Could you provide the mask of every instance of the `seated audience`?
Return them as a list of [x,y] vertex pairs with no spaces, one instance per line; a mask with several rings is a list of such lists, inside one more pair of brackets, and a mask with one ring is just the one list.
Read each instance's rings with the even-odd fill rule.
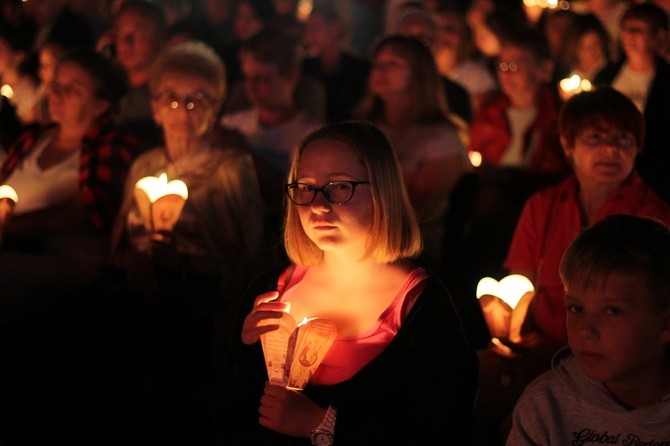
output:
[[466,150],[459,136],[459,128],[452,122],[442,91],[442,82],[429,50],[414,38],[397,35],[392,35],[381,40],[373,50],[367,97],[361,107],[360,116],[376,123],[389,139],[399,159],[405,184],[426,241],[426,262],[434,270],[439,264],[444,215],[452,189],[458,180],[469,168]]
[[160,142],[160,130],[154,125],[150,104],[151,100],[148,84],[149,71],[152,64],[165,41],[167,28],[164,12],[158,5],[145,0],[126,0],[121,5],[114,18],[112,29],[98,43],[99,50],[109,50],[127,73],[129,88],[122,99],[116,118],[122,125],[137,134],[140,139],[140,150],[150,148]]
[[588,14],[579,16],[576,22],[572,25],[568,34],[563,42],[563,49],[560,61],[561,68],[568,74],[577,74],[582,78],[593,81],[596,75],[610,63],[609,54],[607,50],[609,46],[609,36],[602,24],[594,15]]
[[[132,164],[126,184],[123,202],[114,230],[112,257],[115,264],[125,268],[132,289],[147,296],[168,299],[173,296],[205,307],[197,309],[205,315],[215,309],[229,317],[236,306],[235,299],[242,292],[258,258],[263,228],[263,204],[250,154],[235,148],[218,145],[213,137],[213,130],[225,93],[226,82],[224,65],[214,51],[203,43],[187,42],[169,48],[160,53],[151,70],[149,80],[154,118],[163,130],[165,145],[151,150],[139,156]],[[168,180],[182,180],[188,188],[188,197],[173,228],[158,234],[146,221],[135,198],[135,184],[146,176],[157,176],[166,173]]]
[[[220,425],[225,444],[310,444],[387,444],[438,444],[446,438],[458,444],[471,444],[472,409],[477,383],[477,363],[473,350],[466,341],[451,299],[438,280],[409,260],[418,254],[422,241],[400,174],[397,158],[384,134],[369,123],[348,121],[327,126],[305,137],[294,152],[286,190],[288,201],[284,240],[291,264],[260,279],[251,287],[240,314],[241,337],[227,361],[222,397],[216,398],[222,406]],[[314,316],[329,318],[338,326],[336,339],[302,392],[268,382],[260,341],[261,336],[278,328],[275,322],[286,311],[296,320]]]
[[334,122],[352,117],[353,110],[363,97],[369,69],[368,61],[354,56],[347,50],[347,44],[349,33],[347,12],[343,10],[344,2],[337,2],[333,0],[323,0],[315,3],[306,25],[304,38],[308,55],[303,64],[303,73],[320,79],[325,87],[327,99],[326,110],[326,121]]
[[[392,34],[398,34],[415,38],[432,51],[435,43],[438,37],[439,28],[437,17],[432,13],[420,7],[415,6],[411,3],[400,10],[402,14],[399,18],[395,30]],[[472,111],[468,91],[460,84],[452,80],[448,76],[442,77],[444,94],[450,110],[455,115],[465,122],[470,122],[472,115]]]
[[473,113],[477,112],[482,101],[497,90],[497,82],[486,61],[475,56],[471,32],[463,12],[453,7],[442,7],[436,13],[438,28],[436,39],[432,46],[437,67],[442,75],[464,87],[469,95]]
[[552,67],[546,38],[540,32],[532,30],[524,30],[511,35],[503,41],[497,64],[497,74],[501,92],[483,104],[471,123],[469,148],[471,152],[477,152],[481,155],[482,163],[495,166],[515,167],[527,170],[555,173],[567,170],[555,130],[558,111],[558,98],[548,83]]
[[50,87],[53,80],[54,74],[60,60],[66,55],[71,52],[83,49],[90,49],[90,42],[70,36],[71,37],[55,37],[47,39],[38,50],[37,54],[38,58],[39,96],[39,101],[37,106],[36,121],[42,123],[49,123],[51,119],[48,113],[48,96]]
[[[474,45],[479,53],[491,62],[499,55],[501,48],[501,43],[510,33],[523,28],[527,26],[525,13],[520,2],[496,2],[489,0],[476,0],[471,2],[466,12],[466,19],[472,33]],[[516,7],[510,5],[518,5]]]
[[224,57],[224,61],[227,68],[227,74],[230,85],[233,86],[235,81],[240,77],[239,54],[240,47],[259,32],[272,26],[276,19],[277,15],[273,0],[238,0],[235,9],[232,28],[233,36],[232,44],[227,47]]
[[[236,44],[230,48],[226,58],[227,66],[232,66],[235,70],[229,75],[231,88],[224,106],[224,113],[232,113],[252,107],[252,101],[245,86],[245,76],[241,69],[241,54],[252,38],[262,31],[272,30],[292,36],[298,40],[302,39],[303,31],[282,25],[279,21],[273,0],[242,0],[238,7],[235,22],[235,33],[237,40]],[[322,82],[315,76],[301,72],[294,93],[294,100],[298,107],[307,113],[309,119],[321,122],[326,118],[327,92]],[[301,45],[299,50],[302,54],[303,49]],[[305,56],[301,54],[301,59]]]
[[579,17],[576,13],[569,9],[543,9],[540,20],[536,25],[545,35],[549,44],[551,60],[557,65],[566,40],[569,35],[571,27],[575,24]]
[[506,442],[509,446],[601,443],[663,444],[670,440],[670,403],[668,396],[670,380],[670,231],[667,226],[650,219],[627,215],[612,215],[582,232],[567,250],[560,265],[560,274],[566,290],[568,347],[554,358],[552,370],[545,373],[529,385],[515,407],[512,430]]
[[[555,72],[556,81],[576,75],[592,83],[599,72],[608,66],[610,62],[608,49],[609,45],[609,35],[597,17],[591,14],[578,16],[575,23],[571,26],[567,35],[562,44],[562,49]],[[572,95],[559,89],[562,98],[566,100]]]
[[252,107],[243,110],[224,114],[220,122],[226,128],[238,131],[243,134],[251,146],[261,186],[261,191],[271,212],[276,217],[280,215],[282,206],[281,185],[285,178],[289,168],[291,151],[299,139],[314,129],[315,124],[304,110],[300,109],[295,100],[295,93],[300,75],[302,56],[299,39],[291,34],[277,30],[265,30],[250,39],[240,50],[241,71],[244,78],[244,87]]
[[[484,368],[484,381],[500,382],[498,374],[512,376],[507,402],[500,401],[499,408],[511,409],[515,399],[526,384],[549,367],[552,354],[567,341],[566,328],[565,290],[559,276],[559,263],[567,247],[580,231],[612,214],[623,213],[658,219],[666,224],[670,223],[670,208],[642,180],[634,169],[635,159],[641,149],[644,131],[644,119],[631,100],[610,87],[574,95],[564,106],[559,117],[559,129],[564,152],[574,170],[574,174],[559,184],[539,191],[527,201],[518,222],[504,265],[509,272],[527,276],[534,285],[535,293],[527,314],[521,340],[513,343],[496,333],[490,316],[495,314],[495,309],[483,308],[493,335],[499,337],[518,356],[507,360],[500,371]],[[489,364],[496,363],[495,355],[506,349],[491,348],[487,353]]]
[[639,4],[631,7],[624,15],[621,21],[621,46],[625,56],[623,61],[602,71],[595,79],[595,84],[607,84],[628,96],[645,116],[645,135],[643,149],[637,161],[637,167],[642,177],[666,202],[670,203],[670,183],[667,179],[666,166],[670,165],[670,153],[667,149],[667,143],[670,138],[670,128],[667,123],[667,105],[670,101],[670,66],[658,53],[662,41],[668,33],[668,15],[660,8],[652,4]]
[[613,61],[617,61],[621,59],[620,48],[620,36],[621,30],[620,25],[622,17],[633,2],[629,0],[573,0],[571,3],[571,9],[576,12],[581,14],[588,13],[595,15],[605,27],[609,35],[609,59]]
[[504,265],[511,271],[527,276],[535,284],[536,294],[530,315],[535,331],[551,341],[564,343],[566,339],[563,301],[564,289],[557,272],[560,259],[569,243],[580,230],[613,213],[627,213],[655,218],[670,224],[670,208],[642,180],[634,169],[636,156],[640,153],[644,132],[644,120],[630,100],[615,90],[604,87],[595,91],[577,94],[566,104],[559,119],[559,129],[564,152],[574,171],[572,176],[556,186],[540,191],[528,200],[520,218]]
[[6,183],[15,189],[19,198],[9,223],[3,228],[5,243],[0,255],[0,280],[3,284],[3,297],[17,297],[42,292],[50,292],[85,283],[97,276],[99,266],[107,255],[110,231],[121,201],[123,184],[136,142],[135,138],[121,131],[112,121],[112,115],[125,88],[125,78],[121,69],[103,56],[87,51],[80,51],[66,57],[59,63],[49,95],[49,111],[55,125],[29,127],[9,149],[7,157],[0,169],[0,184]]
[[7,96],[14,107],[18,118],[23,125],[31,123],[35,120],[39,98],[38,89],[38,80],[34,71],[30,68],[29,63],[32,53],[33,31],[29,24],[24,23],[16,25],[6,21],[0,21],[0,84],[9,86],[12,92],[3,92],[3,95]]

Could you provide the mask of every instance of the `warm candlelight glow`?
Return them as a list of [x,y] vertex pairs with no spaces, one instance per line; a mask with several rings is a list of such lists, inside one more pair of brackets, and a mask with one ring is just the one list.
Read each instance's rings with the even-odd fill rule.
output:
[[528,278],[522,275],[516,274],[512,274],[498,281],[490,277],[485,277],[479,281],[476,292],[476,296],[478,299],[485,295],[490,295],[498,297],[513,309],[517,306],[517,305],[525,293],[534,291],[534,287]]
[[18,196],[16,192],[11,186],[7,185],[0,185],[0,199],[6,198],[16,203],[18,202]]
[[560,88],[563,92],[568,93],[575,94],[584,91],[590,91],[592,86],[590,81],[586,79],[582,79],[579,75],[574,74],[568,78],[562,79],[559,83]]
[[18,200],[18,196],[15,190],[11,186],[7,185],[0,185],[0,229],[4,226],[10,217],[13,212],[15,205]]
[[0,95],[4,96],[9,99],[12,99],[14,94],[13,90],[11,86],[7,84],[5,84],[0,87]]
[[569,9],[569,2],[565,0],[523,0],[524,6],[529,7],[538,7],[544,9],[555,9],[559,8],[565,10]]
[[173,180],[168,182],[166,173],[162,173],[159,177],[148,176],[141,179],[136,183],[136,187],[144,191],[149,199],[150,202],[153,203],[162,196],[173,194],[182,197],[185,201],[188,197],[188,192],[186,184],[180,180]]
[[166,173],[162,173],[159,177],[145,177],[141,179],[136,183],[135,194],[135,198],[140,212],[144,220],[145,227],[149,230],[157,233],[161,231],[172,231],[180,216],[185,202],[188,197],[188,190],[186,184],[180,180],[173,180],[168,182]]
[[482,160],[482,156],[480,152],[476,151],[471,151],[469,152],[468,153],[468,157],[470,162],[473,167],[477,167],[481,166]]
[[297,17],[299,21],[304,22],[308,19],[312,11],[313,7],[313,0],[299,0],[297,7]]

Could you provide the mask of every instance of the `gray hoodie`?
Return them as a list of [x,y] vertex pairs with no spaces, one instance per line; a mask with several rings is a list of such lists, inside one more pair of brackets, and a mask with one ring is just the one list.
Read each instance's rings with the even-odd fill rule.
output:
[[555,358],[553,369],[545,373],[528,385],[515,407],[513,415],[513,426],[507,441],[507,446],[532,445],[583,446],[609,444],[625,446],[670,446],[670,394],[665,395],[660,402],[643,408],[631,410],[620,405],[602,383],[588,379],[585,375],[578,361],[567,348],[558,352]]

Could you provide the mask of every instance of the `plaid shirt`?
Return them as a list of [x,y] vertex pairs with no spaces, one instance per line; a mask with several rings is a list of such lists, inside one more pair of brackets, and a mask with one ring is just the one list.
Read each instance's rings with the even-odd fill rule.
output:
[[[80,183],[80,194],[91,224],[95,228],[108,234],[112,226],[123,196],[123,187],[137,141],[135,137],[123,131],[113,122],[108,115],[99,120],[87,133],[84,137],[79,163]],[[7,151],[7,157],[0,171],[0,185],[4,182],[24,158],[36,147],[36,143],[44,138],[52,138],[57,130],[56,126],[31,125],[27,127]]]

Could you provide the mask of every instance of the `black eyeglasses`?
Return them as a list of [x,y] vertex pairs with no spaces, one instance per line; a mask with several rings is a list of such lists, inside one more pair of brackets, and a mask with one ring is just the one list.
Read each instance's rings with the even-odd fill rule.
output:
[[323,186],[319,187],[309,184],[297,182],[285,185],[285,190],[288,197],[295,205],[306,206],[311,204],[315,200],[317,192],[321,192],[328,201],[334,204],[344,204],[351,200],[355,192],[356,186],[363,184],[369,184],[369,181],[334,181],[328,183]]

